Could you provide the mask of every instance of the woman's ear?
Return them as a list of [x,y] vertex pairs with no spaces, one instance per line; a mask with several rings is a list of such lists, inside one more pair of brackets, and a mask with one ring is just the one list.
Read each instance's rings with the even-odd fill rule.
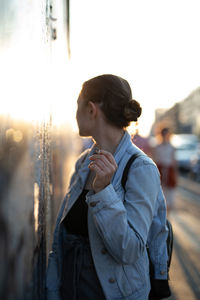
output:
[[97,104],[91,101],[89,101],[88,104],[88,110],[90,118],[92,119],[96,118],[98,109]]

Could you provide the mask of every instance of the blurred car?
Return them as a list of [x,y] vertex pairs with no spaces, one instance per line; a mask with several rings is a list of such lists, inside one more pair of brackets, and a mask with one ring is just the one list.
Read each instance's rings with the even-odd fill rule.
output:
[[197,157],[198,153],[198,137],[192,134],[174,134],[171,139],[172,144],[175,148],[175,158],[177,162],[177,165],[180,171],[185,172],[190,172],[192,167],[192,161]]
[[192,158],[191,163],[190,178],[198,182],[200,182],[200,143],[198,143],[198,150],[196,155]]

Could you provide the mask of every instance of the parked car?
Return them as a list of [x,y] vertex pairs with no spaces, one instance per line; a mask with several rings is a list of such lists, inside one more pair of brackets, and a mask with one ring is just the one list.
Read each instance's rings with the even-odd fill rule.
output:
[[175,155],[175,159],[176,159],[179,170],[183,172],[190,172],[192,167],[192,161],[197,157],[198,153],[198,137],[192,134],[176,134],[172,136],[171,141],[172,145],[176,148]]

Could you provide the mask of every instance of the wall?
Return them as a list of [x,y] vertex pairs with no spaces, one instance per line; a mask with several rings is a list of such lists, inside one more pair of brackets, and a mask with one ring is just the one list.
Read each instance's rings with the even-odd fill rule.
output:
[[[46,0],[35,1],[20,0],[2,0],[0,14],[0,33],[1,41],[0,54],[1,72],[0,76],[1,84],[0,139],[0,267],[0,299],[38,299],[45,299],[45,273],[48,253],[51,247],[53,229],[57,212],[66,190],[74,161],[80,151],[79,140],[68,123],[65,127],[57,126],[54,122],[54,114],[52,109],[55,93],[55,81],[58,74],[52,73],[52,66],[56,59],[56,43],[62,40],[66,48],[63,61],[69,62],[67,51],[68,45],[66,39],[66,5],[64,1],[59,1],[59,7],[56,7],[54,2]],[[57,29],[61,30],[62,35],[57,35]]]

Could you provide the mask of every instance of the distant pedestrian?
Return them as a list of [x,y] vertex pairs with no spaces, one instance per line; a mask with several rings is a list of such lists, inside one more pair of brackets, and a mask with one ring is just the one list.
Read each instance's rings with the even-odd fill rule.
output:
[[175,199],[175,189],[177,185],[177,171],[175,157],[175,149],[170,142],[170,132],[169,128],[166,127],[161,129],[159,137],[160,137],[160,142],[154,147],[153,152],[153,158],[157,165],[160,172],[161,178],[161,182],[164,194],[166,199],[168,212],[169,214],[173,208]]
[[135,134],[132,135],[132,142],[138,147],[145,153],[149,156],[151,157],[151,148],[148,137],[144,137],[140,135],[138,129]]

